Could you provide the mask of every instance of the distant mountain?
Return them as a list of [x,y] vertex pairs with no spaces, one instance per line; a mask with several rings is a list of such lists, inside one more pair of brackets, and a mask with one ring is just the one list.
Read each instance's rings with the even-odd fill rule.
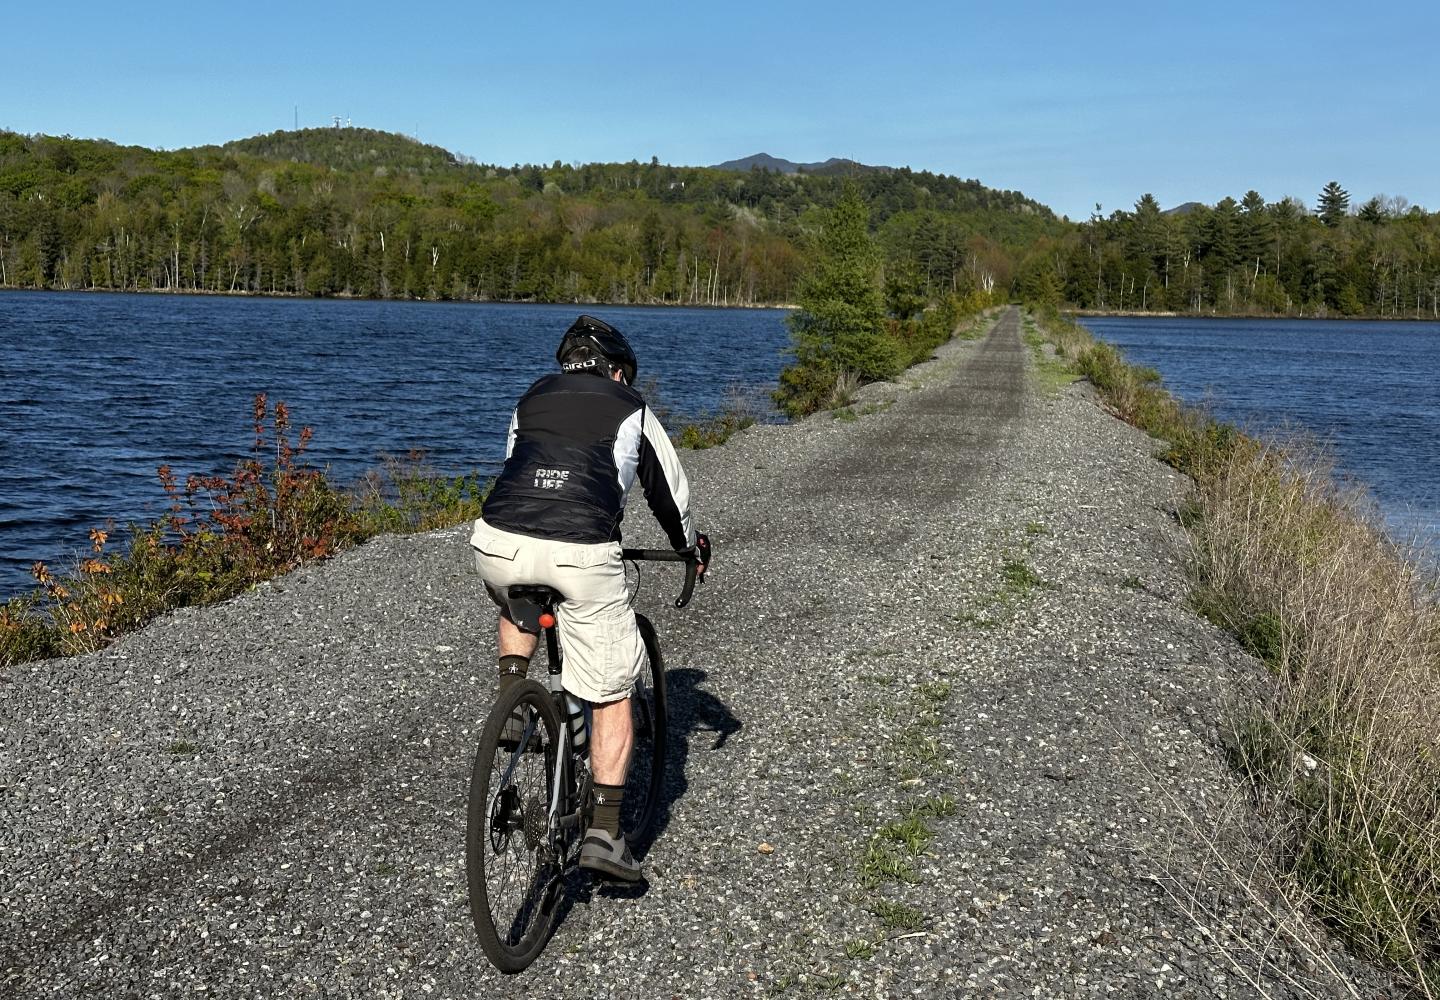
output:
[[1166,210],[1161,214],[1170,215],[1186,215],[1198,209],[1206,207],[1203,203],[1190,201]]
[[895,168],[884,166],[869,166],[846,158],[831,158],[822,162],[798,163],[762,153],[717,164],[712,169],[740,172],[748,172],[755,167],[777,173],[786,174],[804,173],[822,176],[841,176],[867,172],[891,172]]
[[283,130],[225,143],[220,149],[267,159],[310,163],[339,170],[374,169],[412,173],[426,173],[455,170],[465,162],[449,151],[437,146],[425,144],[402,134],[371,129],[351,128],[313,128],[297,130]]

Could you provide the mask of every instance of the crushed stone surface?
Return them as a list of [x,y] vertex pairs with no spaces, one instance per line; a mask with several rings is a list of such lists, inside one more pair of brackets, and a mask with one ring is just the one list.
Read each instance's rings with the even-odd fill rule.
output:
[[[463,853],[468,770],[494,687],[494,612],[473,572],[464,528],[378,540],[215,607],[178,612],[94,655],[21,665],[0,679],[0,995],[7,997],[661,997],[862,996],[1377,997],[1399,995],[1382,975],[1351,959],[1251,875],[1262,833],[1225,753],[1225,721],[1262,680],[1254,662],[1186,606],[1185,538],[1173,514],[1186,482],[1152,457],[1156,443],[1102,411],[1084,385],[1042,390],[1013,309],[979,342],[952,341],[896,382],[865,387],[847,412],[745,431],[720,448],[685,454],[700,524],[718,546],[713,576],[684,613],[668,606],[681,581],[673,568],[646,566],[637,603],[658,626],[670,669],[670,783],[642,894],[588,889],[569,901],[548,947],[529,970],[507,978],[489,967],[470,926]],[[661,544],[641,505],[628,519],[627,544]],[[1294,923],[1313,945],[1296,946],[1278,929]]]

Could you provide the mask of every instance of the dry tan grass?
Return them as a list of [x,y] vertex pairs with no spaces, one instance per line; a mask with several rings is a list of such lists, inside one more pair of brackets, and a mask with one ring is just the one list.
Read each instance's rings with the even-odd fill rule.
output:
[[1124,419],[1171,443],[1163,456],[1195,479],[1195,492],[1181,513],[1194,541],[1195,602],[1202,612],[1224,626],[1270,667],[1274,678],[1265,695],[1237,710],[1233,723],[1235,761],[1260,793],[1273,842],[1258,846],[1257,857],[1274,859],[1267,880],[1283,889],[1291,903],[1303,903],[1368,956],[1399,970],[1423,997],[1440,997],[1440,611],[1435,563],[1392,542],[1364,490],[1338,480],[1326,455],[1309,445],[1261,443],[1174,401],[1147,372],[1127,365],[1115,348],[1094,342],[1087,331],[1052,314],[1043,331],[1094,385],[1108,406]]
[[1197,477],[1194,529],[1198,604],[1270,665],[1276,677],[1268,700],[1239,721],[1238,759],[1268,796],[1293,869],[1325,917],[1370,954],[1405,967],[1429,997],[1440,989],[1440,612],[1435,605],[1436,578],[1388,538],[1364,492],[1337,482],[1325,457],[1315,451],[1247,442],[1205,466]]
[[856,395],[862,384],[862,380],[856,373],[849,371],[841,371],[836,376],[831,394],[828,403],[829,408],[838,408],[851,405],[855,401]]

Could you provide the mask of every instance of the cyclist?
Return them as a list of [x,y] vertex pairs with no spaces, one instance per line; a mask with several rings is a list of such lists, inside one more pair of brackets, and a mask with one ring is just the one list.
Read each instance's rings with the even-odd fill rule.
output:
[[[538,639],[511,621],[503,593],[509,585],[548,585],[566,597],[557,609],[565,691],[592,704],[591,765],[594,782],[594,819],[582,842],[580,866],[610,877],[636,882],[642,876],[619,824],[633,735],[629,695],[646,655],[626,589],[620,553],[620,523],[628,493],[638,479],[650,508],[675,549],[698,557],[702,575],[709,557],[709,539],[691,526],[688,481],[664,429],[633,386],[637,370],[636,355],[621,332],[593,316],[582,315],[566,330],[555,356],[562,372],[542,376],[520,398],[510,422],[505,463],[475,522],[470,542],[488,592],[502,610],[497,633],[500,693],[526,676]],[[516,743],[522,735],[517,720],[511,719],[505,735]]]

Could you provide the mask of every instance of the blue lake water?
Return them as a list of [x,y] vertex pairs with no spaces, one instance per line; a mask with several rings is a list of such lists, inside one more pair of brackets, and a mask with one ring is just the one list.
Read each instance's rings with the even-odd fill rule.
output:
[[1340,470],[1367,483],[1396,536],[1440,543],[1440,323],[1111,317],[1086,317],[1082,321],[1095,335],[1120,347],[1130,361],[1158,369],[1171,391],[1186,401],[1208,404],[1216,416],[1259,432],[1303,429],[1331,447]]
[[162,512],[156,466],[169,463],[177,474],[229,472],[252,443],[251,401],[258,391],[289,404],[294,422],[316,428],[308,457],[345,484],[379,464],[377,456],[423,449],[435,471],[451,474],[499,469],[511,405],[532,380],[554,368],[553,353],[563,331],[580,311],[592,312],[626,332],[640,357],[639,386],[656,379],[650,399],[682,418],[716,410],[738,391],[766,409],[789,343],[783,311],[261,299],[182,296],[0,292],[0,597],[29,589],[29,565],[38,559],[66,567],[91,526],[153,518]]

